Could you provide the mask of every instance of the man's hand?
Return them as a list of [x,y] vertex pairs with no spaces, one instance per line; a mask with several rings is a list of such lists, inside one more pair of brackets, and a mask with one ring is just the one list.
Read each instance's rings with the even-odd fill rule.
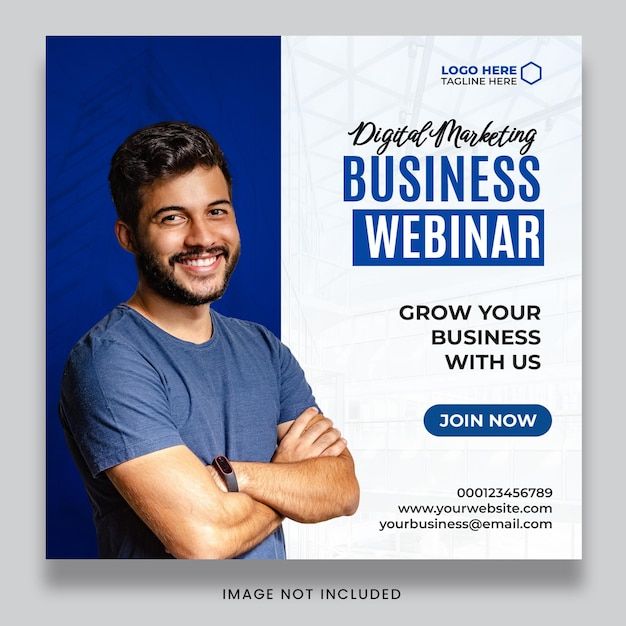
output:
[[280,442],[272,458],[272,463],[291,463],[313,458],[328,456],[338,456],[346,449],[347,443],[338,429],[334,428],[332,421],[320,413],[317,408],[313,407],[307,409],[292,422],[285,434],[281,433],[279,428],[279,434]]

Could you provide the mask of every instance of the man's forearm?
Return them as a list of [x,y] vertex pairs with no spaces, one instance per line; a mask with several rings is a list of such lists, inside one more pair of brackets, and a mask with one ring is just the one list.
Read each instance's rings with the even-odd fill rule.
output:
[[227,492],[223,481],[212,466],[207,466],[213,481],[219,488],[216,494],[217,499],[213,513],[213,523],[210,530],[211,541],[209,543],[211,552],[217,551],[217,555],[206,557],[198,555],[193,558],[218,558],[223,559],[238,556],[248,551],[260,543],[273,532],[283,522],[284,516],[269,506],[242,492],[238,493]]
[[271,463],[237,462],[232,463],[239,482],[240,490],[289,518],[301,522],[318,522],[344,515],[350,515],[355,512],[359,501],[359,487],[354,472],[354,466],[351,456],[346,451],[337,457],[318,457],[291,463]]
[[[214,540],[210,543],[220,546],[218,558],[232,558],[248,551],[260,543],[278,527],[284,518],[276,510],[244,493],[224,494],[223,502],[225,516],[213,528]],[[201,554],[194,558],[204,558]]]
[[211,475],[199,459],[185,446],[179,445],[156,451],[122,463],[107,470],[107,476],[125,499],[174,557],[192,559],[223,559],[243,554],[262,541],[280,525],[283,517],[273,509],[243,493],[224,493],[214,479],[215,470],[209,465]]

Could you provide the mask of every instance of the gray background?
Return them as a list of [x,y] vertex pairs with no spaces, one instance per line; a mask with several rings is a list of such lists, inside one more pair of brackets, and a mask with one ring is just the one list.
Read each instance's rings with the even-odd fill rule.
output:
[[[57,1],[48,5],[23,2],[2,19],[2,149],[3,248],[2,364],[5,432],[2,459],[2,555],[4,615],[35,623],[97,624],[145,622],[160,624],[213,621],[217,613],[232,623],[271,617],[314,624],[321,618],[338,620],[408,618],[420,622],[459,623],[585,623],[612,610],[621,615],[623,491],[624,413],[619,399],[624,341],[621,320],[623,198],[618,195],[623,186],[623,73],[618,61],[623,58],[621,22],[608,2],[527,2],[523,5],[499,2],[441,2],[434,6],[416,3],[318,1],[313,4],[179,2],[112,0],[106,3]],[[44,301],[45,290],[44,143],[44,36],[48,34],[578,34],[583,36],[584,262],[584,517],[582,562],[299,562],[270,563],[50,562],[44,561]],[[323,586],[400,587],[403,599],[393,602],[289,601],[224,602],[220,598],[222,586],[318,587]]]

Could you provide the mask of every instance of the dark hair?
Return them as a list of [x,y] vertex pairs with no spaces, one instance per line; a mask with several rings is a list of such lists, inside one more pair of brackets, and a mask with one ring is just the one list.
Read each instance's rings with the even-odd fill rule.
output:
[[116,151],[112,158],[109,176],[109,184],[118,217],[134,230],[137,225],[137,221],[142,202],[141,195],[142,188],[158,180],[189,172],[199,165],[210,167],[216,166],[220,168],[232,194],[232,181],[223,152],[213,137],[202,128],[183,122],[162,122],[141,129],[129,136]]

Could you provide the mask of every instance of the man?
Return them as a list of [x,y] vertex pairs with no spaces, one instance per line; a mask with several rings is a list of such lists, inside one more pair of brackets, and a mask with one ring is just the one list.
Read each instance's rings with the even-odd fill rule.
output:
[[72,349],[63,377],[59,416],[91,501],[101,558],[286,558],[281,523],[285,517],[301,522],[317,522],[355,512],[360,495],[352,458],[339,431],[318,410],[302,371],[288,349],[263,326],[219,315],[209,304],[223,295],[238,258],[240,245],[231,192],[231,178],[221,149],[205,130],[183,123],[161,123],[133,133],[113,156],[109,180],[118,216],[116,235],[121,246],[135,256],[139,279],[135,294],[92,328]]

